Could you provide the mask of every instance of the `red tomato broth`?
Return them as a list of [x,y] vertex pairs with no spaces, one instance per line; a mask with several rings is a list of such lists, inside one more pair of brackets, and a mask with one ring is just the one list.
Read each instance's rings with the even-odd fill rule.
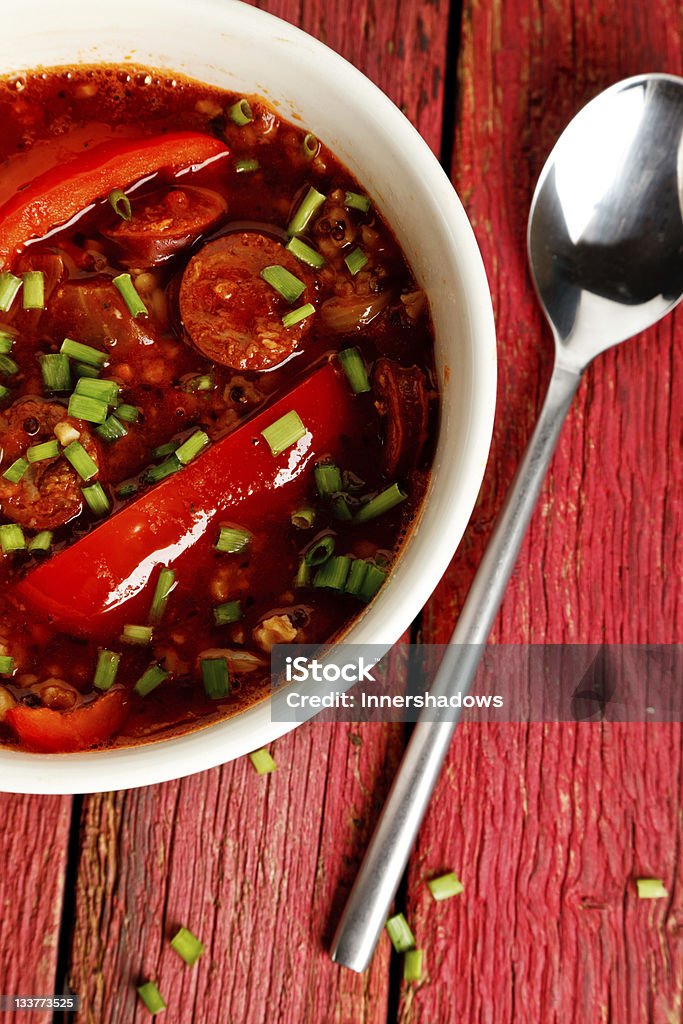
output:
[[[16,671],[1,682],[20,706],[41,708],[40,690],[45,679],[64,679],[77,693],[77,708],[103,698],[91,687],[99,646],[122,654],[115,686],[125,686],[128,717],[117,732],[93,745],[135,742],[214,721],[263,697],[267,690],[269,656],[254,643],[252,631],[273,614],[289,613],[299,641],[321,643],[343,632],[365,607],[352,596],[293,585],[302,552],[319,532],[334,531],[337,553],[392,562],[417,514],[427,486],[438,406],[433,365],[433,333],[427,308],[409,316],[410,304],[421,306],[418,290],[392,233],[372,208],[367,215],[341,206],[344,191],[364,191],[323,145],[313,160],[303,153],[304,130],[284,122],[261,99],[249,98],[255,120],[243,128],[224,115],[238,97],[204,85],[142,69],[82,68],[42,72],[0,82],[0,116],[6,126],[0,145],[0,201],[12,202],[13,190],[83,150],[84,140],[96,146],[114,138],[133,140],[168,132],[204,132],[225,143],[230,155],[174,176],[165,167],[128,192],[134,208],[175,188],[209,189],[226,200],[226,217],[154,267],[134,267],[114,238],[123,224],[104,197],[65,227],[28,243],[14,261],[14,272],[45,268],[46,309],[23,311],[20,296],[0,323],[18,333],[12,352],[21,372],[9,381],[12,394],[0,403],[0,414],[21,396],[46,398],[37,353],[57,352],[65,336],[107,352],[110,360],[101,377],[121,383],[121,401],[141,409],[141,422],[115,443],[100,442],[100,477],[115,509],[128,507],[138,496],[117,500],[115,486],[138,477],[152,464],[151,449],[203,429],[215,445],[257,412],[288,393],[343,346],[358,345],[369,369],[380,355],[421,370],[429,393],[429,434],[402,480],[408,500],[379,518],[362,524],[339,522],[317,496],[312,471],[302,485],[303,502],[318,509],[315,527],[304,531],[291,526],[288,509],[267,516],[268,493],[264,494],[264,517],[247,554],[227,555],[214,552],[209,536],[178,561],[176,585],[150,648],[119,643],[119,630],[83,632],[30,606],[15,588],[37,566],[66,549],[77,553],[79,539],[95,532],[99,521],[87,511],[55,530],[51,555],[0,554],[2,635],[7,653],[15,655]],[[190,342],[178,313],[178,289],[185,266],[206,241],[237,231],[254,229],[285,243],[290,217],[310,185],[329,198],[302,238],[327,258],[321,271],[301,265],[301,281],[314,281],[315,316],[294,354],[266,372],[240,371],[210,361]],[[362,493],[373,494],[395,481],[382,473],[383,424],[373,393],[354,396],[355,428],[341,435],[334,455],[339,465],[364,481]],[[235,676],[229,698],[208,700],[195,664],[201,650],[228,647],[262,655],[266,669]],[[325,300],[373,303],[379,294],[386,304],[367,326],[333,331],[320,312]],[[139,282],[150,316],[132,319],[110,279],[125,271]],[[144,699],[129,691],[152,660],[176,670]],[[242,600],[243,617],[235,626],[215,626],[212,607],[230,598]],[[370,264],[352,278],[343,257],[358,245],[370,253]],[[214,386],[207,392],[186,390],[187,381],[210,374]],[[235,160],[258,158],[259,171],[237,174]],[[18,743],[6,720],[0,727],[2,743]],[[163,494],[164,484],[138,492]],[[139,109],[145,109],[144,128],[139,127]],[[50,398],[65,405],[68,395]],[[143,594],[151,601],[152,581]]]

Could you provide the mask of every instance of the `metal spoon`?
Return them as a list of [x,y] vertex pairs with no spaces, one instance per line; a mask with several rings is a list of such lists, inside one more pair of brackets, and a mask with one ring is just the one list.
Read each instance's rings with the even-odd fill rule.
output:
[[[627,79],[604,91],[580,111],[561,136],[542,171],[532,201],[528,229],[528,254],[537,293],[555,337],[555,363],[544,405],[476,575],[431,691],[448,694],[468,690],[515,562],[567,412],[584,370],[595,356],[654,324],[674,307],[683,294],[683,79],[654,73]],[[368,966],[445,758],[456,723],[419,720],[415,728],[333,940],[332,959],[360,973]]]

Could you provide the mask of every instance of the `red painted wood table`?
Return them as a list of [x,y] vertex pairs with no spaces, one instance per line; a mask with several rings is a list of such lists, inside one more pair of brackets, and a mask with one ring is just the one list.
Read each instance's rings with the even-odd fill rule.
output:
[[[156,976],[169,1004],[167,1023],[300,1024],[511,1024],[669,1024],[683,1020],[682,733],[680,725],[549,724],[469,726],[460,728],[399,898],[425,951],[425,980],[405,986],[385,935],[370,969],[363,977],[333,966],[325,949],[406,739],[402,726],[312,724],[273,745],[279,771],[260,778],[244,760],[190,779],[142,790],[77,799],[1,796],[1,992],[59,992],[67,980],[84,1001],[78,1021],[125,1024],[149,1019],[133,988],[141,976]],[[497,321],[500,359],[499,401],[493,448],[477,509],[458,554],[418,624],[424,640],[446,640],[536,414],[549,368],[550,342],[531,291],[524,250],[525,221],[534,180],[556,136],[579,106],[612,81],[642,71],[682,72],[681,13],[676,0],[558,0],[550,5],[521,0],[360,0],[351,6],[311,0],[274,0],[263,5],[338,49],[382,87],[405,112],[448,168],[472,220],[489,274]],[[492,638],[499,642],[676,642],[683,633],[682,540],[683,319],[678,315],[603,358],[584,378]],[[179,923],[188,923],[208,947],[197,968],[182,970],[166,940]],[[424,879],[454,866],[465,884],[463,896],[435,905]],[[662,877],[670,894],[667,900],[638,901],[632,881],[642,875]],[[51,1015],[30,1012],[21,1019],[43,1024]]]

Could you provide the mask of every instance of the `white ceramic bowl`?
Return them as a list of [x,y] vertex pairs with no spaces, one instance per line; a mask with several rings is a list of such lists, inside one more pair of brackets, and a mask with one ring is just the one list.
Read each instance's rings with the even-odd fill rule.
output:
[[[97,5],[90,0],[22,0],[20,17],[11,18],[0,35],[0,73],[12,73],[33,67],[97,62],[134,63],[169,69],[238,92],[261,94],[286,117],[303,124],[326,143],[357,177],[393,228],[430,303],[436,333],[438,369],[443,399],[442,418],[431,485],[422,515],[385,590],[348,634],[347,642],[389,644],[397,640],[432,593],[460,541],[477,496],[488,454],[494,413],[496,377],[495,337],[490,295],[475,238],[459,200],[429,148],[399,110],[361,73],[325,46],[285,22],[233,0],[121,0]],[[268,700],[236,717],[178,738],[119,750],[66,755],[42,755],[0,750],[0,788],[15,792],[50,793],[89,792],[133,787],[164,781],[212,767],[260,747],[294,726],[272,723]]]

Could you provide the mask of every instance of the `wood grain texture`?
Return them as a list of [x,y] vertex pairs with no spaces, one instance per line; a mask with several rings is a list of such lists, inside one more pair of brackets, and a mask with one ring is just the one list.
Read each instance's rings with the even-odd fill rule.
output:
[[[464,727],[459,731],[410,868],[407,914],[426,953],[427,981],[402,991],[401,1024],[433,1023],[666,1024],[683,1019],[681,812],[682,740],[681,725],[551,725]],[[459,76],[459,113],[452,172],[481,245],[494,299],[499,341],[500,390],[493,449],[477,509],[460,551],[424,615],[424,638],[433,641],[447,638],[536,415],[550,367],[551,342],[535,301],[525,261],[525,219],[536,177],[557,135],[583,103],[613,81],[648,69],[681,73],[681,13],[674,0],[643,5],[599,0],[543,5],[521,0],[465,0]],[[680,443],[683,432],[683,320],[679,313],[635,341],[602,357],[583,382],[493,634],[497,642],[675,642],[683,631],[681,590],[683,489]],[[424,879],[452,867],[462,876],[466,894],[440,906],[431,901]],[[633,879],[646,874],[665,878],[671,899],[653,903],[637,901]]]

